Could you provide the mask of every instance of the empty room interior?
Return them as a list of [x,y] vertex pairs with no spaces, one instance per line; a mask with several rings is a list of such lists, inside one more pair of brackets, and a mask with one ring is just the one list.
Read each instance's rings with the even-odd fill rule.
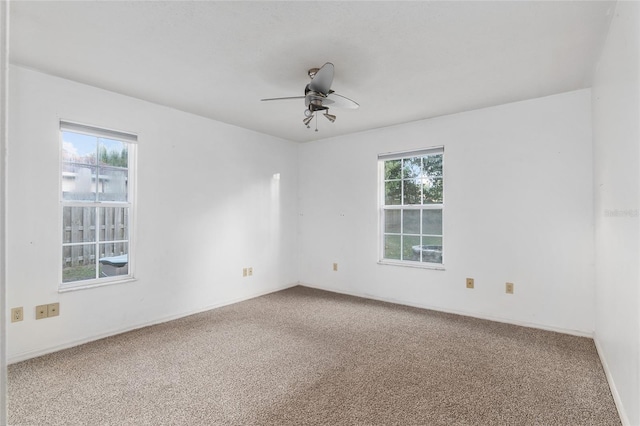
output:
[[2,173],[0,234],[2,310],[0,424],[275,424],[479,424],[640,425],[640,3],[633,1],[476,1],[417,2],[13,1],[1,2]]

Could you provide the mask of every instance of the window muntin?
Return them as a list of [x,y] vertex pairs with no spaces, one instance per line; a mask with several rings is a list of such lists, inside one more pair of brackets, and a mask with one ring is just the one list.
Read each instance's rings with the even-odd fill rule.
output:
[[61,288],[71,288],[132,278],[130,251],[132,219],[132,190],[131,173],[133,165],[132,155],[137,138],[133,135],[71,123],[61,122],[61,175],[62,259]]
[[419,265],[435,264],[443,265],[443,229],[442,225],[443,199],[443,148],[436,148],[402,154],[388,154],[379,156],[381,175],[381,207],[382,241],[381,258],[383,262],[388,261]]

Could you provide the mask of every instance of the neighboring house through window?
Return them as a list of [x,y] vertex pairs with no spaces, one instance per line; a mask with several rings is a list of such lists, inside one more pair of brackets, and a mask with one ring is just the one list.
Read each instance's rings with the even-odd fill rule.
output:
[[443,263],[443,163],[444,149],[440,147],[409,152],[379,155],[381,234],[381,262],[412,265],[441,267]]
[[60,121],[61,154],[61,173],[60,177],[62,232],[62,264],[61,289],[89,286],[132,278],[132,229],[134,148],[137,137],[131,134],[97,128],[69,122]]

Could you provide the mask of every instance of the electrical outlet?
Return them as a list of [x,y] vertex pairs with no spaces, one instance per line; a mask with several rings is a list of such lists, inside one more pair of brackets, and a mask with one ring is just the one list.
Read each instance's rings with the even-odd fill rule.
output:
[[248,269],[247,268],[243,268],[242,275],[243,277],[247,277],[248,273]]
[[333,271],[338,271],[338,263],[333,263]]
[[505,292],[508,294],[514,294],[514,284],[512,283],[507,282],[505,286]]
[[48,305],[40,305],[36,306],[36,320],[47,318],[48,314]]
[[474,279],[472,278],[466,278],[466,288],[471,289],[475,288],[474,287]]
[[248,269],[248,276],[252,276],[253,274],[253,269],[254,268],[250,267]]
[[47,317],[50,317],[59,316],[59,303],[53,303],[47,305]]
[[23,307],[17,307],[11,309],[11,322],[16,322],[23,321]]

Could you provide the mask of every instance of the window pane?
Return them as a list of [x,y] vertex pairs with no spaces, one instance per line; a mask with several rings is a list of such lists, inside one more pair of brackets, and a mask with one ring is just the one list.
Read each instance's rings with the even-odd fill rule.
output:
[[401,210],[385,210],[384,213],[385,222],[385,226],[384,233],[401,233]]
[[420,234],[420,210],[403,210],[403,234]]
[[100,182],[99,191],[99,201],[120,201],[127,202],[127,184],[128,172],[126,169],[122,169],[110,167],[101,167],[100,169],[99,184]]
[[401,185],[400,181],[392,181],[390,182],[385,182],[385,205],[401,205]]
[[384,258],[389,259],[394,259],[401,260],[401,255],[400,257],[401,251],[400,247],[401,245],[401,237],[398,235],[385,235]]
[[442,263],[443,254],[442,253],[442,237],[428,237],[422,236],[422,243],[421,248],[422,260],[423,262],[438,263]]
[[442,247],[442,237],[430,236],[423,236],[422,239],[422,244],[424,245],[431,246],[435,246]]
[[403,159],[403,179],[407,179],[416,178],[421,176],[421,157],[414,157],[410,158]]
[[442,161],[443,157],[440,153],[440,155],[431,155],[423,157],[423,176],[442,177]]
[[404,198],[403,205],[412,205],[421,204],[421,185],[419,184],[420,180],[403,180]]
[[424,209],[422,212],[422,234],[437,235],[442,235],[442,210],[431,210]]
[[400,179],[401,177],[401,160],[390,160],[385,162],[385,180]]
[[89,201],[95,201],[95,182],[96,166],[91,166],[72,163],[63,163],[61,180],[63,197],[64,200]]
[[105,277],[121,275],[128,275],[128,243],[106,243],[99,245],[100,249],[99,250],[100,255],[99,259],[100,277]]
[[96,165],[97,142],[97,138],[93,136],[69,132],[62,132],[63,146],[63,161],[67,163],[92,165]]
[[95,244],[86,245],[68,246],[63,247],[63,256],[62,261],[63,265],[62,282],[70,282],[91,279],[96,279],[95,250]]
[[99,200],[104,201],[127,201],[128,155],[128,147],[127,143],[111,139],[99,138],[99,176]]
[[99,208],[100,237],[100,241],[111,241],[124,240],[128,239],[128,219],[129,207],[108,207],[106,208]]
[[63,207],[63,243],[94,242],[96,237],[95,208],[87,207]]
[[100,165],[112,166],[120,168],[128,168],[128,144],[121,141],[99,138],[99,151],[100,155],[99,160]]
[[423,180],[423,204],[443,204],[443,182],[442,178],[428,178]]
[[63,200],[95,201],[95,188],[97,141],[96,137],[69,132],[62,132],[63,145],[62,150],[63,163],[61,184],[62,184]]
[[409,236],[403,235],[403,260],[414,261],[420,261],[420,236]]

